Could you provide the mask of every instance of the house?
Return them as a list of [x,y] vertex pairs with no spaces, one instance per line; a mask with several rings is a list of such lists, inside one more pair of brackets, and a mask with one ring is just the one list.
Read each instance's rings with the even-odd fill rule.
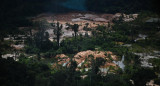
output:
[[147,20],[146,23],[156,23],[160,22],[160,18],[151,18]]

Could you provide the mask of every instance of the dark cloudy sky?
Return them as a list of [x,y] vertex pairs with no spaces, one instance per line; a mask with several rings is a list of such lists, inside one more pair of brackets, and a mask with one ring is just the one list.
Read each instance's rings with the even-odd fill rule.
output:
[[68,8],[72,9],[85,11],[86,10],[85,3],[86,0],[69,0],[65,2],[62,4],[62,5]]

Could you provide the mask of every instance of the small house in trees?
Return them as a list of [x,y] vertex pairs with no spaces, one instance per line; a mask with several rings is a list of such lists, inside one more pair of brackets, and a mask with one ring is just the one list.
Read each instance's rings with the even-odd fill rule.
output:
[[156,23],[160,22],[160,18],[151,18],[147,20],[146,23]]
[[160,25],[159,27],[160,23],[160,18],[151,18],[146,21],[146,25],[155,26],[155,28],[160,29]]

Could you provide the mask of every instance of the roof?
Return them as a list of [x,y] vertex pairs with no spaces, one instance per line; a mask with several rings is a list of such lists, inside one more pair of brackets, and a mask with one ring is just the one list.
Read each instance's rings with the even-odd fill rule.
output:
[[147,23],[160,22],[160,18],[151,18],[146,21]]

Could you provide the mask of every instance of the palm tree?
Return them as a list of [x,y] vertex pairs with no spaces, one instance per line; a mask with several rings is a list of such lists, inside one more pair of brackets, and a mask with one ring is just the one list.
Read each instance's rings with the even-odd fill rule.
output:
[[73,32],[74,30],[75,39],[76,39],[79,26],[78,24],[74,24],[72,27]]

